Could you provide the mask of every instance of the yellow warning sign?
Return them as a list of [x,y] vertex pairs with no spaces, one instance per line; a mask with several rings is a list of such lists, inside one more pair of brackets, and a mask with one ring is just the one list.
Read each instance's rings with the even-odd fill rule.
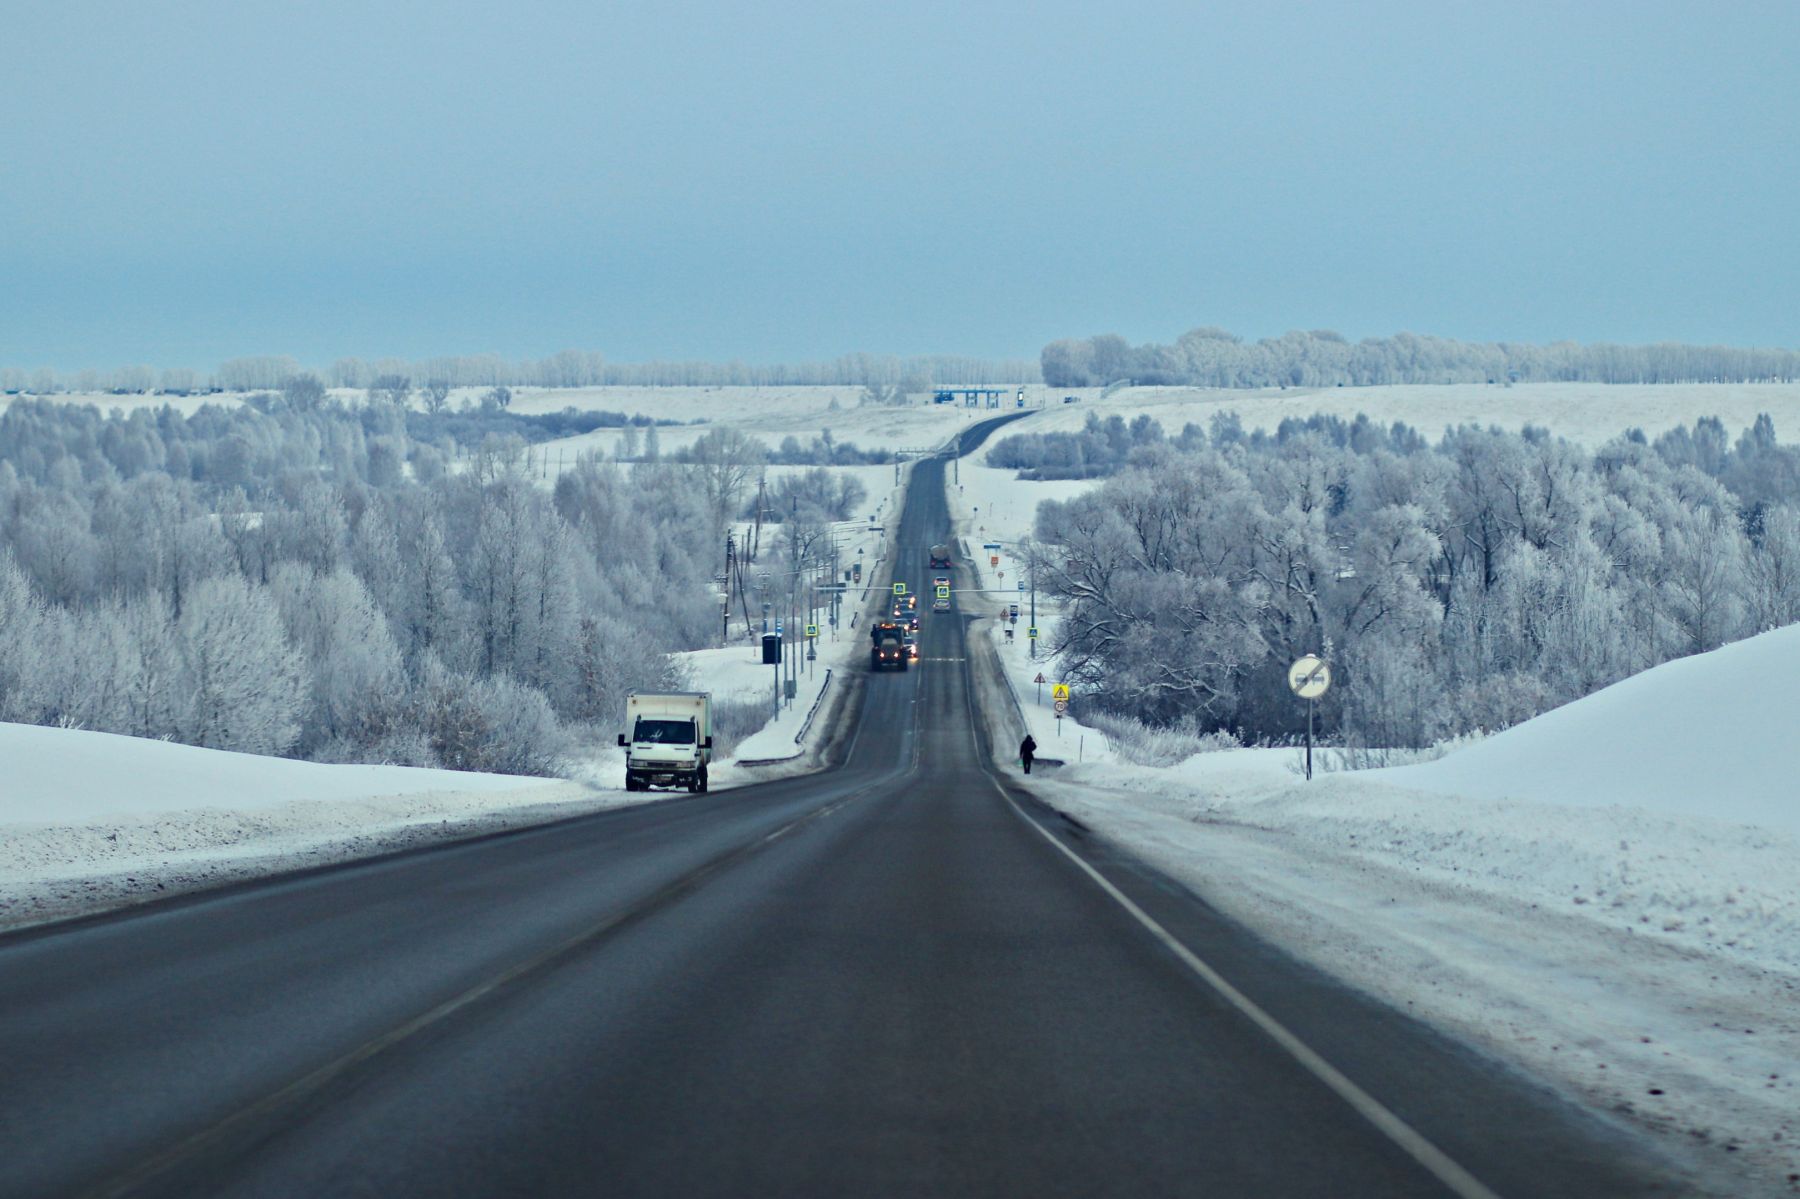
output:
[[1068,685],[1059,683],[1053,686],[1053,699],[1059,701],[1065,701],[1069,699],[1069,695],[1070,689]]

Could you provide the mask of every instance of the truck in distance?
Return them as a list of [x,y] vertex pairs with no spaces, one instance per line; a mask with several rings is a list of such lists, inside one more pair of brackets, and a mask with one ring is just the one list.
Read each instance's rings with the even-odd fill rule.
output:
[[883,621],[873,625],[870,630],[872,646],[870,662],[872,671],[890,668],[904,671],[908,669],[910,658],[905,642],[906,630],[905,625],[892,621]]
[[948,544],[933,544],[929,550],[929,565],[931,569],[950,569],[952,565],[951,549]]
[[706,692],[633,692],[627,693],[625,717],[627,732],[619,734],[618,744],[627,749],[625,790],[644,791],[653,786],[685,786],[693,794],[708,790],[708,766],[712,757],[712,696]]

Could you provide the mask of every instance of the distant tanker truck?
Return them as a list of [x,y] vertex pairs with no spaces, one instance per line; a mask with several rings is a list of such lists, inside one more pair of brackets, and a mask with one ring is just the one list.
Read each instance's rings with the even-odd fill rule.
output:
[[930,547],[930,569],[951,569],[952,565],[951,549],[948,544],[935,544]]

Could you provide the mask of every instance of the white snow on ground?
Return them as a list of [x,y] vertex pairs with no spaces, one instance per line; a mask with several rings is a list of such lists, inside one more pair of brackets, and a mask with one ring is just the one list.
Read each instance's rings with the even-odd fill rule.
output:
[[1125,388],[1103,399],[1095,392],[1081,391],[1079,404],[1061,404],[1061,393],[1051,393],[1051,403],[1007,432],[1041,432],[1078,429],[1090,413],[1131,419],[1147,413],[1173,437],[1189,421],[1206,428],[1216,413],[1236,412],[1246,430],[1274,430],[1282,420],[1324,413],[1350,420],[1361,412],[1382,426],[1400,420],[1433,441],[1449,426],[1471,423],[1514,430],[1531,423],[1593,450],[1633,426],[1652,436],[1707,416],[1719,416],[1733,437],[1764,412],[1771,414],[1782,442],[1800,439],[1800,384],[1642,384],[1528,383],[1510,387],[1478,384],[1377,386],[1356,388],[1237,390],[1170,387]]
[[[705,423],[658,427],[657,436],[663,454],[688,445],[716,426],[735,428],[774,448],[790,435],[806,446],[827,429],[837,443],[852,443],[861,449],[918,449],[937,445],[968,424],[996,414],[991,410],[921,402],[896,406],[860,404],[861,387],[792,387],[650,388],[617,387],[516,391],[512,410],[529,414],[560,411],[567,407],[621,412],[658,419]],[[578,452],[594,450],[611,456],[624,431],[607,429],[542,444],[535,449],[554,458],[560,449],[571,463]]]
[[366,765],[328,765],[226,752],[94,732],[0,723],[0,927],[37,922],[261,874],[349,858],[441,838],[572,815],[622,801],[577,781]]
[[517,776],[368,765],[328,765],[207,749],[119,735],[0,723],[0,757],[7,765],[0,782],[0,822],[73,822],[209,805],[231,796],[231,807],[245,811],[263,810],[301,800],[334,801],[363,799],[375,795],[407,795],[433,791],[495,792],[543,782]]
[[[1786,680],[1800,677],[1800,624],[1753,637],[1705,654],[1668,662],[1434,762],[1370,773],[1394,784],[1491,800],[1518,799],[1583,808],[1624,803],[1639,810],[1733,822],[1800,836],[1800,772],[1794,756],[1800,714]],[[1800,943],[1792,962],[1800,967]]]
[[[1246,429],[1274,429],[1282,419],[1323,412],[1350,419],[1361,413],[1382,424],[1401,420],[1434,440],[1449,424],[1473,423],[1515,429],[1529,422],[1593,449],[1632,426],[1654,435],[1717,414],[1734,436],[1763,412],[1771,413],[1782,441],[1800,438],[1800,383],[1668,384],[1523,383],[1513,386],[1465,384],[1243,390],[1177,387],[1132,387],[1102,398],[1100,389],[1052,389],[1036,383],[1024,388],[1032,416],[1008,432],[1079,428],[1089,413],[1130,418],[1148,413],[1172,435],[1190,420],[1205,427],[1215,412],[1236,411]],[[669,420],[732,425],[775,445],[790,432],[804,443],[828,426],[835,438],[868,448],[915,446],[942,439],[951,429],[995,414],[993,410],[919,403],[904,407],[860,406],[861,387],[785,385],[780,386],[513,388],[512,410],[527,414],[597,409]],[[44,398],[93,405],[104,411],[169,405],[189,414],[205,404],[240,404],[246,392],[184,397],[73,392]],[[610,430],[547,445],[552,449],[610,448],[619,433]],[[706,430],[702,427],[658,429],[665,451],[688,442]],[[477,400],[487,388],[453,388],[450,405]],[[361,400],[362,391],[340,388],[331,393],[346,400]],[[1062,404],[1065,394],[1080,397],[1075,404]]]

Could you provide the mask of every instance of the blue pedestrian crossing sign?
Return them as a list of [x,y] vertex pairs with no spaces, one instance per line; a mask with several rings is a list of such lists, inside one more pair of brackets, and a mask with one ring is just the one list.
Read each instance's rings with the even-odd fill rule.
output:
[[902,582],[895,582],[892,586],[892,593],[897,596],[906,595],[906,584]]
[[810,638],[817,638],[819,635],[819,626],[815,623],[808,623],[805,627],[805,637]]
[[936,590],[936,597],[940,599],[948,599],[950,596],[950,588],[947,586],[939,586]]
[[1027,636],[1031,639],[1038,639],[1038,628],[1035,626],[1030,626],[1027,630]]

